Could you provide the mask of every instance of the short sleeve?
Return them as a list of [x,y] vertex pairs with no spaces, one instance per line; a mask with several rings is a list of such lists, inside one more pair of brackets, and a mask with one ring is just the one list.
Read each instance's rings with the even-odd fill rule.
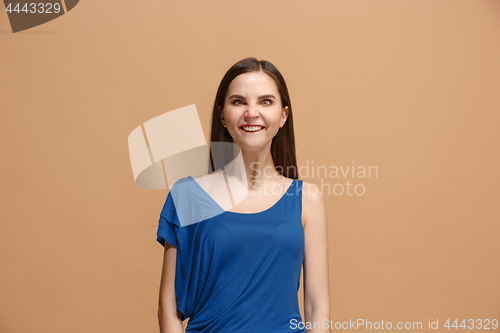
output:
[[157,235],[157,240],[164,248],[167,242],[176,248],[178,247],[177,234],[179,225],[175,208],[171,193],[169,191],[167,198],[163,207],[161,211],[159,220],[158,224]]
[[178,247],[176,239],[176,228],[164,218],[160,216],[158,228],[157,233],[157,241],[164,247],[166,246],[165,242],[167,242],[173,246],[177,248]]
[[[190,255],[190,251],[188,239],[187,228],[181,228],[177,210],[175,207],[173,198],[176,194],[173,186],[168,194],[165,202],[160,214],[157,233],[157,240],[164,248],[167,242],[177,248],[177,252],[175,276],[175,291],[177,302],[177,308],[182,314],[181,319],[184,320],[189,317],[186,304],[188,300],[188,288],[189,284],[186,278],[189,274],[187,270],[191,265],[185,265]],[[172,192],[175,192],[173,196]]]

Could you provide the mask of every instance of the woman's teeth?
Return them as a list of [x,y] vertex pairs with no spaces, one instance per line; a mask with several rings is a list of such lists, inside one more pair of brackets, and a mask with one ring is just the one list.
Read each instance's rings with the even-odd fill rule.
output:
[[242,126],[244,127],[240,127],[244,130],[249,132],[253,132],[258,131],[264,128],[261,126]]

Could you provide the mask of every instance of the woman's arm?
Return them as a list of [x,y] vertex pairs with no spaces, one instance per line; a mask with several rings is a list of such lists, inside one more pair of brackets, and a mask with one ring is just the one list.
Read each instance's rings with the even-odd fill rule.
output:
[[177,249],[166,241],[165,246],[163,265],[161,277],[159,296],[158,319],[159,321],[160,333],[183,333],[184,331],[180,315],[176,305],[175,286],[176,259]]
[[330,323],[330,303],[329,280],[328,237],[326,211],[323,197],[317,185],[309,183],[303,182],[302,213],[302,218],[304,223],[305,241],[305,254],[303,267],[304,299],[304,310],[305,320],[304,324],[310,323],[311,329],[306,329],[307,333],[331,332]]

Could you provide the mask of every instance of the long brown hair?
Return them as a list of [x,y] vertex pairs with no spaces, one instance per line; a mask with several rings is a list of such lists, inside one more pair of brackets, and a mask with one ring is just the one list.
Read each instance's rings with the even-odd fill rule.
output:
[[293,124],[293,116],[292,107],[288,90],[284,78],[276,67],[268,61],[264,60],[258,60],[254,57],[250,57],[242,60],[234,64],[226,73],[222,79],[218,88],[215,99],[212,116],[209,155],[212,159],[209,169],[213,171],[219,170],[230,162],[233,156],[232,145],[216,144],[212,147],[213,143],[234,142],[227,129],[222,125],[220,112],[223,112],[226,95],[230,84],[238,75],[249,72],[263,72],[267,74],[276,82],[280,96],[282,107],[288,106],[288,116],[284,126],[280,128],[271,143],[271,152],[274,164],[278,172],[284,176],[293,179],[298,179]]

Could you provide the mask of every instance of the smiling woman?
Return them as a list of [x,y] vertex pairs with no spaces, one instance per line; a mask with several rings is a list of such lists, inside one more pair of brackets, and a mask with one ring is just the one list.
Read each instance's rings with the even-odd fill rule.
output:
[[289,109],[288,105],[283,107],[280,100],[277,100],[275,96],[279,96],[278,88],[274,80],[270,76],[263,72],[252,72],[240,74],[229,84],[225,106],[222,113],[220,104],[217,108],[222,125],[226,128],[233,141],[244,151],[262,151],[264,147],[268,153],[273,139],[279,130],[287,120]]
[[[216,332],[275,333],[306,332],[304,327],[292,323],[303,322],[299,309],[298,292],[302,267],[304,272],[304,314],[307,321],[329,320],[330,308],[328,277],[328,256],[326,215],[323,199],[316,186],[297,179],[292,109],[285,81],[274,65],[267,61],[248,58],[233,65],[224,76],[217,92],[213,109],[211,142],[230,142],[229,151],[211,151],[213,173],[196,179],[190,176],[180,179],[173,187],[168,195],[160,216],[157,239],[165,248],[158,314],[161,332],[182,332],[182,320],[189,318],[185,332]],[[211,195],[217,175],[233,184],[235,179],[248,186],[245,198],[229,210],[224,210]],[[182,209],[190,214],[194,211],[203,211],[203,220],[185,225],[182,221]],[[230,166],[237,152],[241,152],[243,168]],[[182,193],[175,199],[171,192]],[[326,328],[314,332],[330,332]],[[193,190],[187,195],[188,186]],[[189,198],[189,202],[177,198]],[[272,191],[264,190],[271,185]]]

